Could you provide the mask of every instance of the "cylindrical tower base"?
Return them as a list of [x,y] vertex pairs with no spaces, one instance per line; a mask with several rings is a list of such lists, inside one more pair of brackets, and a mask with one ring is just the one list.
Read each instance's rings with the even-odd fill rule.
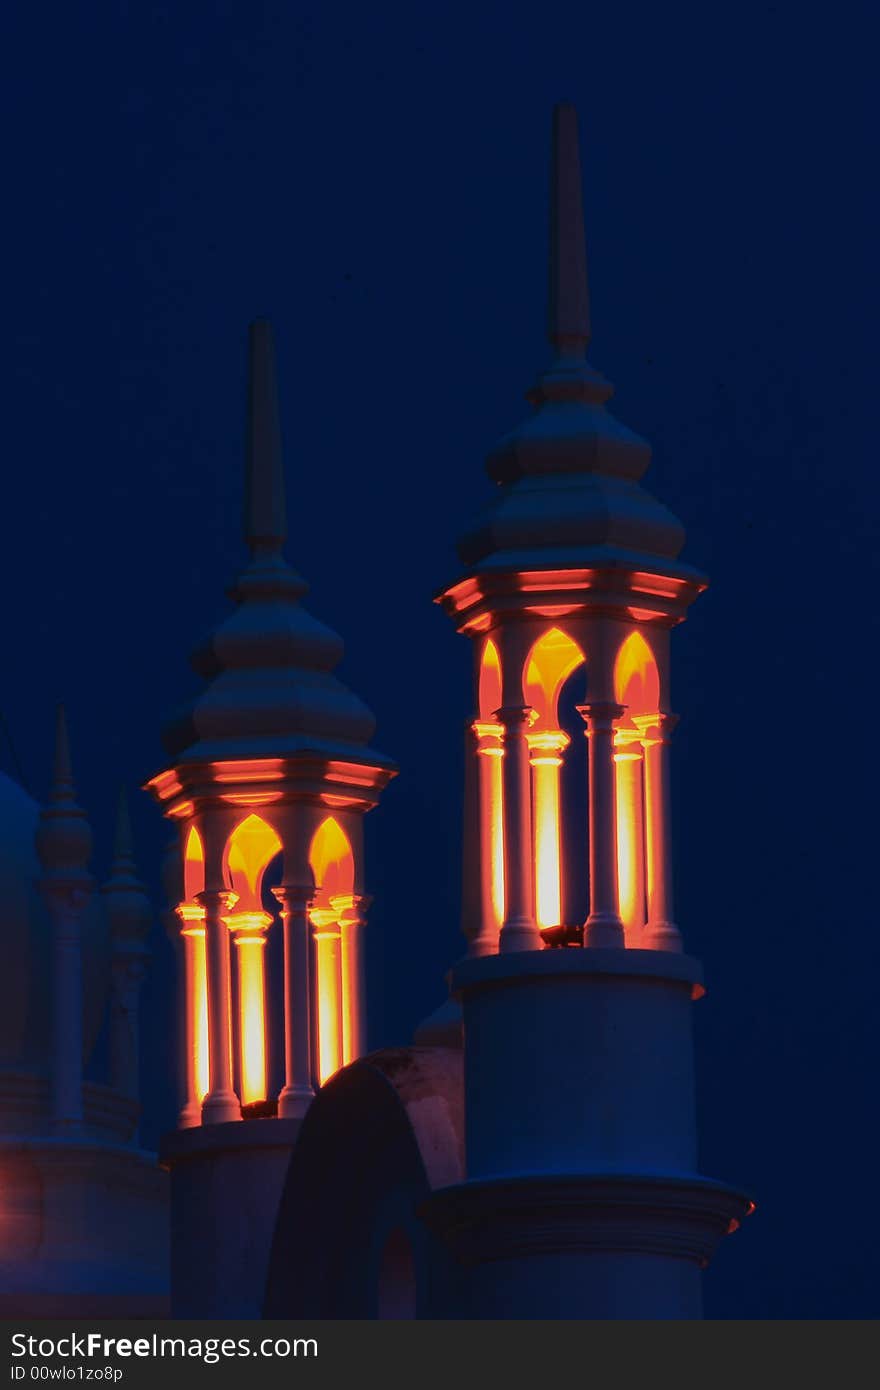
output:
[[564,948],[465,960],[453,971],[452,990],[461,1000],[464,1019],[466,1182],[436,1192],[421,1211],[425,1221],[445,1240],[463,1268],[469,1315],[481,1318],[698,1318],[701,1314],[700,1274],[722,1237],[751,1209],[747,1196],[697,1173],[690,1001],[702,991],[698,963],[683,956],[651,951]]

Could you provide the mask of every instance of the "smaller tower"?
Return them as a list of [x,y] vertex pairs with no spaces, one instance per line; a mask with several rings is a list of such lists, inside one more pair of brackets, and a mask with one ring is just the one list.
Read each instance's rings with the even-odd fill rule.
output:
[[119,1093],[137,1101],[139,1096],[139,998],[150,956],[147,940],[152,918],[149,900],[136,873],[126,792],[120,790],[114,856],[110,877],[102,888],[110,928],[111,948],[110,1056],[111,1084]]
[[85,813],[75,800],[65,709],[59,704],[57,712],[53,784],[47,805],[41,812],[36,837],[37,852],[43,870],[42,887],[52,922],[53,1018],[53,1044],[51,1068],[52,1122],[58,1134],[77,1137],[83,1130],[83,993],[81,936],[82,917],[92,891],[93,881],[87,867],[91,856],[92,833]]
[[[231,590],[235,610],[194,653],[193,664],[207,685],[171,722],[164,733],[170,765],[147,785],[178,830],[182,896],[175,905],[180,927],[184,1083],[179,1135],[166,1143],[176,1213],[172,1281],[175,1312],[189,1315],[257,1315],[277,1196],[295,1134],[318,1086],[366,1050],[363,936],[366,908],[362,823],[396,769],[369,745],[375,722],[369,710],[333,673],[344,652],[341,639],[302,606],[308,586],[284,558],[287,518],[273,339],[269,323],[257,320],[250,328],[244,535],[250,558]],[[251,1212],[247,1232],[216,1206],[228,1174],[230,1206]],[[212,1280],[198,1276],[211,1249]],[[269,892],[267,882],[276,865],[280,883]],[[272,937],[281,930],[282,950],[272,953]],[[280,957],[280,980],[267,962]]]

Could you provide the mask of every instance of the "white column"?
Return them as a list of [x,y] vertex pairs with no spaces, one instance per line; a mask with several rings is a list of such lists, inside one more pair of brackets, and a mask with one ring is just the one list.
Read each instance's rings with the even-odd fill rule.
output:
[[477,720],[472,725],[478,784],[478,826],[477,830],[480,889],[480,914],[479,927],[469,940],[469,955],[495,954],[499,948],[499,933],[505,917],[505,862],[503,771],[504,748],[503,744],[504,730],[498,722]]
[[625,942],[619,913],[617,887],[617,860],[614,755],[614,723],[623,713],[622,707],[611,702],[597,701],[577,707],[585,722],[589,748],[589,809],[590,911],[584,930],[584,947],[622,948]]
[[645,843],[644,820],[643,753],[638,731],[618,730],[615,740],[615,752],[618,884],[619,911],[624,928],[627,947],[640,946],[646,918],[645,893]]
[[51,1092],[53,1127],[61,1133],[72,1136],[81,1133],[83,1127],[82,1062],[83,1047],[81,925],[82,914],[89,897],[88,876],[82,880],[52,880],[45,889],[53,927],[54,1018],[52,1083]]
[[312,885],[286,884],[272,890],[280,905],[283,928],[284,968],[284,1012],[285,1082],[278,1098],[278,1115],[282,1118],[297,1118],[304,1115],[314,1095],[311,1035],[311,978],[309,909],[314,892]]
[[240,1104],[233,1087],[231,1025],[230,956],[229,931],[224,919],[236,901],[236,895],[229,890],[207,889],[197,895],[197,901],[205,910],[209,1047],[209,1090],[202,1104],[203,1123],[221,1123],[241,1119]]
[[367,1048],[366,1025],[366,988],[363,937],[366,921],[366,912],[371,900],[367,895],[352,894],[331,898],[331,906],[339,915],[341,958],[343,1033],[342,1038],[342,1053],[344,1065],[365,1054]]
[[668,748],[671,734],[678,717],[669,713],[633,718],[640,731],[644,753],[648,898],[647,922],[642,943],[646,949],[682,951],[681,937],[673,917],[672,858]]
[[178,1127],[185,1128],[200,1125],[202,1116],[202,1102],[209,1088],[209,1031],[207,1013],[205,918],[204,908],[196,903],[180,903],[175,912],[180,921],[179,954],[180,1025],[183,1031],[183,1105],[178,1117]]
[[532,828],[530,770],[527,731],[534,715],[529,706],[504,706],[495,713],[504,730],[503,786],[504,803],[505,919],[500,933],[499,946],[501,952],[543,949],[543,943],[535,918],[534,885],[534,862]]

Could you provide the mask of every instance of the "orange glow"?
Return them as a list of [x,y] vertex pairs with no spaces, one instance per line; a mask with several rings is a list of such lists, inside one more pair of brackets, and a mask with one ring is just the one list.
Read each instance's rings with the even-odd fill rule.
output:
[[645,922],[645,861],[642,762],[641,748],[636,735],[631,735],[626,731],[619,731],[616,736],[614,759],[615,773],[619,912],[625,929],[627,944],[633,945]]
[[[251,931],[234,937],[237,948],[241,1101],[245,1105],[264,1100],[267,1092],[265,978],[263,949],[267,941],[262,932]],[[267,914],[262,914],[265,925],[271,920]],[[234,919],[227,919],[228,925],[233,926]],[[247,918],[250,914],[238,914]]]
[[183,903],[177,910],[182,923],[181,933],[184,939],[185,1005],[186,1014],[185,1023],[187,1081],[187,1091],[201,1104],[209,1088],[209,1049],[206,946],[204,924],[205,908],[193,903]]
[[357,986],[355,979],[343,977],[344,967],[350,967],[350,961],[343,962],[340,917],[350,902],[354,883],[354,861],[350,843],[343,829],[332,816],[321,823],[312,840],[309,857],[316,888],[314,904],[310,912],[316,952],[317,1033],[318,1074],[321,1085],[344,1064],[345,1038],[353,1035],[354,1010],[363,1006],[363,1001],[355,1001]]
[[479,719],[473,725],[476,736],[479,767],[480,839],[482,848],[481,863],[481,895],[483,919],[500,929],[505,913],[504,828],[503,797],[503,727],[492,717],[503,702],[501,665],[497,645],[488,638],[483,647],[479,673],[478,694]]
[[262,907],[262,882],[266,868],[282,847],[277,833],[255,813],[241,821],[230,836],[224,857],[227,880],[236,896],[235,911],[225,916],[224,921],[233,934],[237,952],[237,966],[240,1082],[242,1103],[246,1105],[266,1099],[267,1088],[266,1045],[267,1030],[264,957],[265,933],[273,919]]
[[[634,631],[622,643],[615,662],[614,675],[615,699],[626,708],[625,722],[618,725],[615,737],[615,775],[619,912],[624,925],[628,945],[635,945],[644,926],[646,915],[646,881],[653,873],[651,845],[646,841],[645,770],[639,730],[647,715],[657,710],[660,696],[658,667],[651,648],[642,633]],[[632,726],[633,718],[639,727]]]
[[492,639],[487,639],[484,645],[480,666],[478,696],[479,718],[484,721],[490,721],[503,702],[501,667],[497,646]]
[[536,919],[540,928],[558,926],[562,920],[562,881],[559,770],[562,764],[562,754],[569,742],[568,736],[558,729],[558,698],[565,681],[584,661],[584,654],[578,643],[554,626],[545,632],[534,644],[526,661],[523,684],[524,701],[535,710],[537,717],[531,732],[527,735],[532,769],[535,873]]
[[544,928],[558,925],[562,922],[559,769],[562,763],[562,751],[568,746],[569,737],[561,731],[529,733],[527,737],[531,753],[530,760],[533,770],[535,869],[536,916],[539,927]]
[[538,712],[534,727],[537,731],[557,728],[557,705],[559,693],[565,681],[584,660],[584,655],[579,645],[555,626],[546,632],[534,643],[526,662],[523,687],[525,703]]
[[625,705],[628,716],[656,712],[659,707],[659,677],[656,662],[650,647],[641,633],[636,631],[631,633],[622,644],[616,658],[614,672],[615,697],[618,703]]
[[342,1063],[346,1065],[358,1055],[354,1041],[360,1033],[361,1013],[364,1002],[358,996],[359,968],[354,954],[361,948],[356,936],[359,921],[356,910],[358,901],[352,893],[333,896],[330,905],[336,916],[340,932],[340,958],[342,987],[341,1010],[342,1034]]
[[233,832],[226,847],[225,860],[228,880],[232,889],[237,895],[241,910],[262,912],[261,890],[263,874],[270,861],[281,849],[281,842],[275,831],[257,815],[252,814],[242,821]]
[[186,841],[184,853],[184,895],[187,903],[193,903],[196,897],[204,888],[204,850],[201,836],[194,825],[189,831]]
[[253,760],[217,761],[212,764],[212,770],[217,780],[224,782],[260,782],[274,780],[282,780],[285,774],[282,759],[260,759]]

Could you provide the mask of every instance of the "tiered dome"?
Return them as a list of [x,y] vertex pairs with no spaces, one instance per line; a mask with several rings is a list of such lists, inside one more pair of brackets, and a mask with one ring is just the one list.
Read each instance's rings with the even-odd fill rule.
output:
[[605,408],[614,388],[586,362],[591,332],[576,118],[574,107],[565,104],[555,109],[550,211],[550,267],[548,335],[556,357],[528,394],[536,409],[534,414],[498,443],[487,459],[487,472],[501,489],[487,516],[469,530],[458,546],[461,559],[471,571],[503,571],[567,566],[644,568],[686,578],[698,578],[696,571],[676,560],[686,538],[680,521],[639,484],[652,456],[648,443],[619,422]]
[[309,585],[289,566],[282,552],[286,536],[285,493],[272,331],[267,321],[256,321],[250,329],[249,425],[244,532],[251,559],[230,592],[237,608],[195,649],[192,666],[210,684],[171,719],[164,733],[165,750],[179,763],[313,753],[325,757],[364,758],[381,767],[387,760],[367,747],[376,723],[366,705],[332,673],[344,653],[342,639],[301,606]]

